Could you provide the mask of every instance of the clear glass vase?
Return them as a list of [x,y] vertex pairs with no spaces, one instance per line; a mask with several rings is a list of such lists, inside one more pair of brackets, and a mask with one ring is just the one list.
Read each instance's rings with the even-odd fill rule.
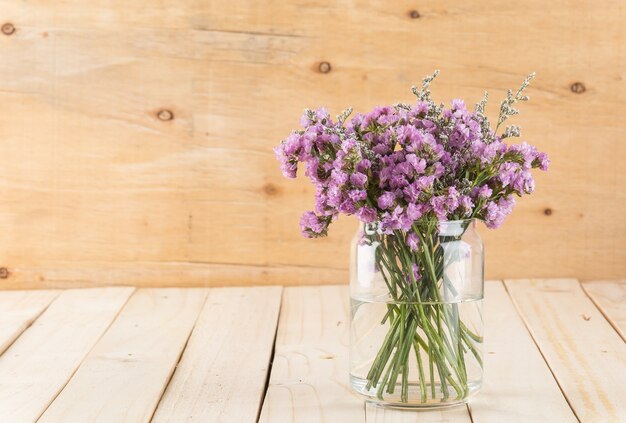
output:
[[352,243],[350,293],[351,299],[350,381],[352,389],[369,400],[384,405],[406,408],[421,407],[439,407],[463,403],[480,388],[482,381],[482,353],[483,329],[482,308],[484,283],[483,272],[483,244],[477,232],[475,219],[443,222],[416,222],[413,226],[414,235],[408,241],[407,234],[401,231],[383,235],[377,224],[363,225]]

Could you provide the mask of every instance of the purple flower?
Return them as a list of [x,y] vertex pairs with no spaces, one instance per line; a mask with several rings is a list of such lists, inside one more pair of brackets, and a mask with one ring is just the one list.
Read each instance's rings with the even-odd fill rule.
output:
[[430,199],[430,204],[436,216],[440,220],[447,220],[447,212],[445,206],[446,200],[446,196],[435,196]]
[[406,211],[406,215],[413,221],[417,220],[423,215],[422,206],[412,203],[407,206]]
[[426,167],[426,160],[422,158],[418,158],[415,154],[412,153],[405,156],[406,162],[412,166],[414,171],[418,174],[422,174],[425,171]]
[[325,108],[318,108],[315,113],[317,121],[323,123],[321,124],[326,124],[330,122],[330,115],[327,109]]
[[340,205],[338,209],[341,213],[348,215],[354,214],[356,211],[356,206],[354,202],[350,199],[345,199]]
[[377,204],[380,209],[385,210],[390,208],[394,205],[395,198],[394,194],[391,192],[385,192],[377,199]]
[[492,189],[487,185],[483,185],[478,189],[477,196],[480,198],[490,198],[492,194]]
[[359,209],[358,209],[356,213],[357,218],[361,221],[365,223],[372,223],[376,221],[377,215],[376,211],[374,208],[368,207],[363,207]]
[[459,203],[460,205],[464,210],[466,216],[471,214],[474,207],[474,203],[469,195],[461,195],[459,198]]
[[550,163],[550,161],[545,153],[541,152],[536,155],[536,156],[533,162],[534,167],[538,167],[543,171],[547,171]]
[[356,173],[350,174],[350,182],[355,186],[360,187],[364,187],[367,181],[367,176],[362,173]]
[[354,189],[356,190],[351,190],[348,195],[352,201],[356,203],[357,202],[365,200],[367,197],[367,192],[364,190]]
[[432,171],[432,175],[436,178],[438,178],[442,176],[445,172],[445,167],[439,162],[435,162],[431,167]]
[[461,99],[453,99],[451,103],[452,107],[452,110],[456,111],[458,110],[463,111],[467,110],[466,109],[465,101]]
[[345,185],[347,182],[349,178],[348,174],[342,171],[335,169],[331,172],[331,179],[335,184],[340,185]]
[[534,180],[531,174],[527,169],[522,171],[518,172],[510,183],[514,191],[520,195],[525,194],[523,193],[529,194],[534,191]]
[[311,238],[322,236],[326,234],[330,220],[328,217],[324,217],[318,216],[312,211],[308,211],[303,214],[300,221],[300,225],[302,232],[303,236]]
[[454,187],[449,187],[448,192],[448,196],[445,201],[445,205],[448,211],[452,212],[458,208],[459,206],[459,194],[458,190]]
[[432,187],[435,178],[432,176],[425,176],[417,179],[416,184],[417,182],[417,188],[420,190],[430,190]]
[[408,279],[409,284],[416,282],[415,283],[419,282],[421,278],[421,274],[420,274],[418,265],[412,262],[411,266],[411,270],[412,274]]
[[356,166],[356,170],[359,172],[364,173],[371,168],[371,162],[367,159],[362,159],[362,160],[358,162]]
[[401,206],[396,206],[392,213],[387,212],[383,214],[381,221],[381,229],[385,234],[389,234],[396,230],[402,229],[406,230],[407,221],[406,216],[403,215],[403,210]]
[[517,163],[507,162],[502,164],[499,170],[498,177],[503,187],[507,186],[516,179],[516,174],[520,167]]
[[485,214],[484,218],[486,226],[493,229],[498,227],[502,224],[503,216],[496,202],[491,201],[486,204],[485,209]]
[[411,251],[417,251],[417,250],[419,246],[419,239],[417,235],[413,232],[412,232],[407,235],[406,242]]
[[515,205],[515,200],[514,196],[510,195],[509,195],[498,200],[498,205],[500,208],[501,213],[502,213],[506,216],[512,212]]
[[417,200],[420,193],[420,191],[416,183],[413,183],[408,185],[402,190],[404,197],[405,200],[410,203],[415,203]]
[[340,188],[334,184],[329,186],[326,193],[327,204],[333,207],[339,206],[343,201],[343,194]]
[[283,175],[288,178],[296,178],[297,174],[297,163],[289,161],[283,161],[281,164],[280,168]]
[[312,157],[305,163],[307,163],[306,172],[306,176],[307,176],[314,182],[320,182],[321,180],[320,176],[319,175],[319,159],[316,157]]

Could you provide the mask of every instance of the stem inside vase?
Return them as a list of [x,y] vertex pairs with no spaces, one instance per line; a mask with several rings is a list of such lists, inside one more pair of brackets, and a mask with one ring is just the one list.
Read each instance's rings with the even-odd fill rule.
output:
[[[376,230],[367,230],[360,244],[374,249],[375,279],[383,281],[387,297],[380,302],[364,296],[353,295],[352,310],[352,384],[357,391],[379,402],[400,405],[438,405],[463,401],[480,386],[482,375],[482,287],[480,296],[465,296],[463,291],[473,275],[465,271],[468,266],[468,244],[463,240],[471,221],[464,221],[455,234],[448,234],[435,222],[413,227],[420,239],[417,248],[409,248],[405,232],[395,231],[388,235]],[[482,267],[479,276],[482,284]]]

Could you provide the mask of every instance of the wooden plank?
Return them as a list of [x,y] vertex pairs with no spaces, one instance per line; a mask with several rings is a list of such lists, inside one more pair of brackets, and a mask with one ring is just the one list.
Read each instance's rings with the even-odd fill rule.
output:
[[284,290],[275,348],[275,354],[268,388],[259,421],[265,423],[314,422],[355,422],[364,421],[363,401],[351,393],[348,381],[349,299],[347,286],[323,286],[317,287],[288,288]]
[[91,289],[69,290],[62,293],[35,322],[29,329],[24,332],[0,358],[0,421],[5,422],[27,423],[36,421],[69,380],[87,354],[110,325],[133,291],[133,288],[95,288]]
[[72,379],[43,415],[39,422],[74,422],[79,423],[93,422],[140,423],[149,421],[173,372],[208,293],[205,289],[174,289],[142,289],[135,292],[111,327],[88,355]]
[[[10,228],[0,240],[0,256],[12,275],[2,285],[13,288],[99,283],[176,284],[266,284],[278,279],[289,284],[339,283],[347,276],[348,246],[355,225],[350,219],[338,220],[327,240],[301,240],[297,231],[300,212],[313,206],[313,189],[306,182],[282,180],[270,148],[294,128],[304,107],[327,106],[334,115],[347,105],[364,112],[376,104],[414,100],[409,87],[438,66],[444,71],[432,89],[438,101],[463,96],[470,104],[489,88],[493,100],[487,112],[493,117],[505,89],[514,86],[532,69],[539,75],[528,93],[534,100],[522,108],[524,137],[560,160],[552,171],[538,177],[536,194],[522,203],[502,230],[483,233],[490,250],[488,276],[525,275],[544,277],[616,278],[626,274],[625,229],[620,215],[626,203],[626,173],[621,170],[626,144],[622,142],[625,62],[618,52],[626,42],[623,26],[623,0],[604,0],[600,9],[593,0],[538,2],[514,2],[503,8],[497,0],[383,3],[316,0],[283,2],[166,0],[157,8],[146,0],[85,2],[66,0],[50,2],[2,2],[3,22],[12,22],[16,32],[0,37],[4,60],[0,61],[0,101],[7,106],[0,116],[0,155],[5,166],[0,227]],[[173,112],[173,120],[159,120],[162,108]],[[332,64],[329,74],[318,71],[321,60]],[[499,59],[486,65],[482,58],[496,51]],[[419,11],[419,19],[411,19],[409,11]]]
[[577,280],[564,280],[540,280],[506,281],[506,286],[513,300],[572,408],[581,422],[611,422],[626,421],[626,390],[623,389],[626,376],[625,346],[623,341],[585,294]]
[[35,291],[0,291],[0,355],[6,350],[24,330],[28,328],[37,317],[43,312],[59,293],[59,291],[49,290],[37,290]]
[[618,281],[600,281],[586,282],[582,283],[583,288],[609,322],[626,342],[626,280]]
[[485,333],[483,349],[485,368],[483,386],[480,392],[470,400],[470,409],[474,423],[483,423],[578,422],[575,417],[545,361],[530,335],[500,280],[485,283]]
[[448,408],[431,410],[402,410],[382,407],[369,403],[365,403],[366,423],[444,423],[471,422],[470,416],[466,405],[462,405]]
[[206,303],[190,338],[185,352],[153,418],[153,423],[200,422],[256,422],[264,392],[278,319],[282,287],[260,287],[255,288],[227,288],[210,290]]

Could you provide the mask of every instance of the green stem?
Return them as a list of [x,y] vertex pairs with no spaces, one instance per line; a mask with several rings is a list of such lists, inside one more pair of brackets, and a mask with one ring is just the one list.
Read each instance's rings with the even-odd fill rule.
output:
[[[385,324],[389,320],[389,330],[368,372],[366,389],[375,388],[377,397],[384,401],[384,393],[393,394],[399,377],[401,381],[400,402],[408,402],[410,348],[415,349],[422,403],[427,401],[426,373],[420,350],[427,352],[432,399],[436,398],[435,385],[435,366],[438,375],[443,399],[449,399],[448,384],[454,388],[459,399],[467,394],[467,373],[464,356],[467,346],[482,367],[481,356],[473,342],[481,343],[483,338],[475,334],[461,321],[457,304],[447,304],[442,301],[440,289],[448,290],[456,296],[454,288],[444,275],[445,253],[439,242],[436,224],[429,223],[423,232],[414,227],[421,241],[420,251],[411,252],[406,245],[405,234],[397,231],[392,235],[377,235],[380,245],[376,253],[376,261],[394,303],[388,305],[381,324]],[[424,273],[420,281],[414,280],[412,265],[420,263]],[[424,332],[425,340],[417,332],[418,327]]]

